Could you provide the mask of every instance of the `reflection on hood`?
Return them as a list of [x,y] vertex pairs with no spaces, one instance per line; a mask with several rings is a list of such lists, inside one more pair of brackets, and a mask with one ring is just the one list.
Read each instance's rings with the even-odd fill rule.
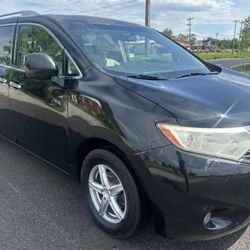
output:
[[148,81],[136,79],[125,80],[121,78],[118,81],[118,83],[141,95],[167,110],[174,115],[180,125],[186,126],[207,127],[233,127],[250,125],[250,77],[228,69],[224,69],[219,75],[196,76],[179,79],[175,79],[167,81]]

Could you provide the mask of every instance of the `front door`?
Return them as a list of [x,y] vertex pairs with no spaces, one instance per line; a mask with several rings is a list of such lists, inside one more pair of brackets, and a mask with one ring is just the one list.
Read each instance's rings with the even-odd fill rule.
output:
[[[64,85],[67,80],[63,77],[66,73],[65,70],[69,63],[65,55],[63,48],[47,29],[37,25],[20,25],[18,26],[17,53],[16,59],[17,69],[13,70],[10,82],[10,98],[15,120],[16,128],[16,135],[18,144],[46,160],[67,171],[68,165],[67,111],[67,101],[68,103],[67,91]],[[24,69],[24,57],[30,53],[46,53],[54,60],[59,70],[59,75],[50,80],[45,80],[27,79]],[[74,70],[71,65],[72,72]]]

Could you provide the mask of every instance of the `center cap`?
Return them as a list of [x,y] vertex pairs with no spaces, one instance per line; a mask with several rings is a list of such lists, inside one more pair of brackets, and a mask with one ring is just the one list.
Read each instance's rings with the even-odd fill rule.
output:
[[111,197],[110,196],[109,191],[108,190],[104,190],[103,195],[107,198]]

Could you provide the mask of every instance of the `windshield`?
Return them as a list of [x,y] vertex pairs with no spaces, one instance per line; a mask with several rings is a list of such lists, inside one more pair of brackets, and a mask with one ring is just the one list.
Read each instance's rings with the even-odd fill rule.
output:
[[82,49],[89,58],[91,60],[110,73],[122,75],[150,75],[162,77],[173,77],[183,73],[193,72],[204,73],[209,72],[208,68],[196,58],[169,39],[154,30],[138,25],[101,19],[103,21],[97,22],[89,22],[78,20],[63,20],[62,24],[74,40]]

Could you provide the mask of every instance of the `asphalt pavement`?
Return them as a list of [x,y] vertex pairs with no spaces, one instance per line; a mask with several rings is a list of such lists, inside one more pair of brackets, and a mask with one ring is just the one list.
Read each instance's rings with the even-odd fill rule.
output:
[[26,152],[22,149],[0,137],[0,250],[11,249],[11,250],[20,249],[91,249],[158,249],[189,250],[194,249],[201,250],[211,249],[215,250],[234,249],[249,249],[250,243],[250,227],[246,232],[241,231],[229,236],[223,238],[205,242],[185,243],[178,242],[166,239],[154,233],[151,224],[142,230],[135,238],[127,240],[118,240],[111,237],[99,229],[93,222],[85,206],[82,202],[79,184],[75,182],[68,176],[46,163]]

